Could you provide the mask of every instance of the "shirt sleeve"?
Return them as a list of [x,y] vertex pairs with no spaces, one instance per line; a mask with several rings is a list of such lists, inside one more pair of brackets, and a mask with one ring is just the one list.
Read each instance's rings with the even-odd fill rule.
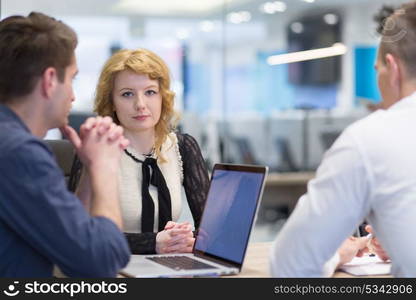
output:
[[21,146],[9,159],[5,159],[1,170],[13,170],[13,176],[7,177],[6,182],[1,182],[9,197],[2,205],[1,214],[2,220],[25,241],[59,267],[67,276],[84,277],[112,277],[129,262],[130,252],[126,240],[115,224],[106,217],[91,217],[84,209],[79,199],[67,190],[63,174],[54,160],[51,152],[39,141],[30,141]]
[[324,264],[323,271],[323,277],[331,277],[334,273],[337,268],[339,263],[340,263],[340,256],[338,252],[336,251],[334,255]]
[[371,186],[371,176],[367,170],[364,158],[352,135],[347,132],[343,133],[330,150],[325,154],[322,164],[318,169],[316,178],[309,182],[307,194],[301,197],[295,209],[273,243],[271,253],[271,272],[274,277],[318,277],[330,275],[324,267],[325,263],[333,257],[341,243],[357,228],[369,211],[369,205],[367,200]]
[[205,162],[198,144],[194,138],[187,134],[178,134],[179,148],[183,163],[183,167],[184,179],[183,183],[186,196],[195,224],[195,229],[198,229],[209,188],[209,180],[208,173]]

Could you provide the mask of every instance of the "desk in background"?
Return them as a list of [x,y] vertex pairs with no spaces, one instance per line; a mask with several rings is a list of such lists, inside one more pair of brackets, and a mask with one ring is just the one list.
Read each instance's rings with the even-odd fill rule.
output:
[[307,191],[307,182],[315,177],[315,172],[301,172],[279,173],[273,172],[268,174],[262,201],[262,209],[285,208],[287,207],[289,214],[293,211],[298,199]]

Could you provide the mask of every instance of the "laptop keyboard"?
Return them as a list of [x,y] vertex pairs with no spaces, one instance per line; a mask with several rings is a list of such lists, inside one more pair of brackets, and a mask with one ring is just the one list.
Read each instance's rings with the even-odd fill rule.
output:
[[162,257],[148,257],[146,258],[150,260],[175,270],[188,270],[209,269],[215,269],[216,267],[207,264],[197,260],[191,258],[186,256],[164,256]]

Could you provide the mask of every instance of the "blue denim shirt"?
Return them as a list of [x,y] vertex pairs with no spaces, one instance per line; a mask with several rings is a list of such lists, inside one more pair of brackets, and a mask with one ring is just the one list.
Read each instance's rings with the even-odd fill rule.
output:
[[81,277],[112,277],[129,262],[130,251],[124,235],[112,221],[104,217],[91,217],[84,208],[79,199],[67,189],[63,173],[58,166],[50,149],[39,139],[31,134],[29,130],[16,114],[7,107],[0,104],[0,277],[51,277],[54,263],[68,276]]

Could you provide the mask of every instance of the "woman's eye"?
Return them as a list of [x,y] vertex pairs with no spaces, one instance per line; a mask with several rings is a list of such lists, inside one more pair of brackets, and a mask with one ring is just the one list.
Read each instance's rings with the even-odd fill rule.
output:
[[122,93],[122,96],[125,97],[129,97],[133,95],[133,93],[129,91],[130,92],[126,92]]
[[144,93],[148,96],[151,96],[157,94],[157,92],[153,90],[149,90]]

